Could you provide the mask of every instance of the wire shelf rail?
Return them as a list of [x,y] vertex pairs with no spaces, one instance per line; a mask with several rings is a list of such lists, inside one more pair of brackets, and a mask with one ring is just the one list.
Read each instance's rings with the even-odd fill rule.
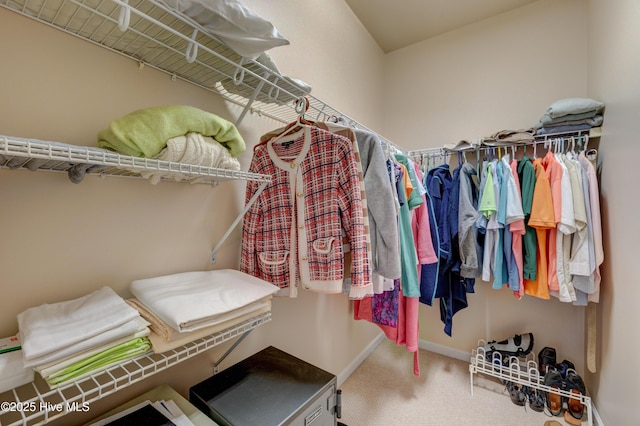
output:
[[51,390],[43,379],[38,378],[33,382],[0,394],[0,400],[4,402],[0,408],[0,425],[5,426],[26,425],[24,426],[42,425],[76,411],[86,411],[91,403],[180,363],[233,338],[245,335],[255,328],[271,320],[271,312],[266,312],[211,335],[194,341],[175,349],[159,354],[150,354],[142,355],[108,368],[102,371]]
[[76,165],[87,165],[94,166],[85,170],[89,174],[97,174],[101,176],[113,176],[142,178],[142,172],[161,173],[163,180],[177,180],[195,183],[215,184],[220,181],[239,180],[251,180],[261,182],[270,182],[270,176],[240,171],[215,168],[183,163],[129,156],[98,148],[70,145],[62,143],[20,138],[0,135],[0,166],[4,168],[68,172]]

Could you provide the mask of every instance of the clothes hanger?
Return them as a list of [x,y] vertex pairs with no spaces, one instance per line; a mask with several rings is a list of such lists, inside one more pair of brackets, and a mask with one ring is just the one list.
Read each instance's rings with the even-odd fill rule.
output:
[[275,142],[288,134],[292,134],[297,130],[306,126],[315,125],[315,121],[306,119],[303,115],[309,110],[309,101],[307,97],[302,97],[297,99],[295,105],[295,111],[299,114],[296,120],[288,124],[280,133],[273,137],[269,139],[256,144],[253,148],[255,153],[256,147],[267,144],[269,142]]
[[573,135],[571,138],[571,149],[570,151],[573,155],[575,152],[575,139],[576,139]]

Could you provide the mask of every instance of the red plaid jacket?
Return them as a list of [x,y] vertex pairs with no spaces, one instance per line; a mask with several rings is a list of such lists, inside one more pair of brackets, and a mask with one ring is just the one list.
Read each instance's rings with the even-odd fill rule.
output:
[[[251,172],[273,176],[272,180],[244,216],[242,235],[242,249],[240,270],[272,283],[282,288],[278,295],[296,297],[298,284],[312,291],[326,293],[341,293],[344,279],[344,260],[342,240],[342,229],[347,233],[352,257],[350,298],[358,299],[373,294],[371,282],[359,181],[352,142],[342,136],[311,126],[306,126],[298,132],[256,147],[250,168]],[[247,182],[246,201],[251,198],[259,186],[258,182]]]

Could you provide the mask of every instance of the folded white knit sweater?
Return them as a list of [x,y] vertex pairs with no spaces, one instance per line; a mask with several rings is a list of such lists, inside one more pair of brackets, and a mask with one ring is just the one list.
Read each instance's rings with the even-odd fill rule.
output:
[[[230,151],[212,137],[208,137],[201,134],[192,132],[185,135],[172,138],[167,141],[167,145],[154,159],[174,162],[184,164],[191,164],[199,166],[231,170],[237,171],[241,168],[239,160],[231,155]],[[151,172],[145,171],[140,173],[144,177],[149,179],[152,184],[156,184],[163,178],[179,181],[184,178],[180,174],[165,172]]]

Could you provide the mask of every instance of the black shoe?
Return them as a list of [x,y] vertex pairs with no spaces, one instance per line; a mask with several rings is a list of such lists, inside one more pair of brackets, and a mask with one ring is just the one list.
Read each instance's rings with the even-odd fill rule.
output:
[[576,419],[581,420],[583,416],[584,406],[581,399],[581,396],[586,394],[586,389],[582,378],[573,369],[569,369],[566,374],[565,385],[565,390],[571,393],[575,398],[572,397],[567,399],[567,410],[572,417]]
[[[557,416],[561,415],[563,410],[563,398],[559,393],[547,392],[546,395],[546,405],[552,415]],[[547,371],[543,380],[545,385],[557,390],[564,390],[564,381],[561,375],[556,369]]]
[[543,412],[546,404],[545,396],[543,391],[541,390],[529,387],[525,387],[524,390],[528,402],[531,409],[537,412]]
[[518,384],[511,382],[507,382],[505,386],[510,396],[511,401],[515,404],[519,406],[524,406],[527,400],[526,394],[522,386]]
[[575,373],[575,368],[573,363],[567,360],[563,360],[560,364],[556,364],[555,368],[559,371],[563,379],[566,378],[566,375],[569,370],[574,370]]
[[532,332],[520,335],[515,335],[514,337],[501,341],[491,341],[484,345],[485,352],[488,353],[496,351],[499,352],[504,356],[510,356],[523,357],[529,354],[533,348],[534,342],[534,338]]
[[549,369],[553,368],[556,364],[556,350],[551,347],[544,347],[538,354],[538,368],[541,376],[545,375]]

